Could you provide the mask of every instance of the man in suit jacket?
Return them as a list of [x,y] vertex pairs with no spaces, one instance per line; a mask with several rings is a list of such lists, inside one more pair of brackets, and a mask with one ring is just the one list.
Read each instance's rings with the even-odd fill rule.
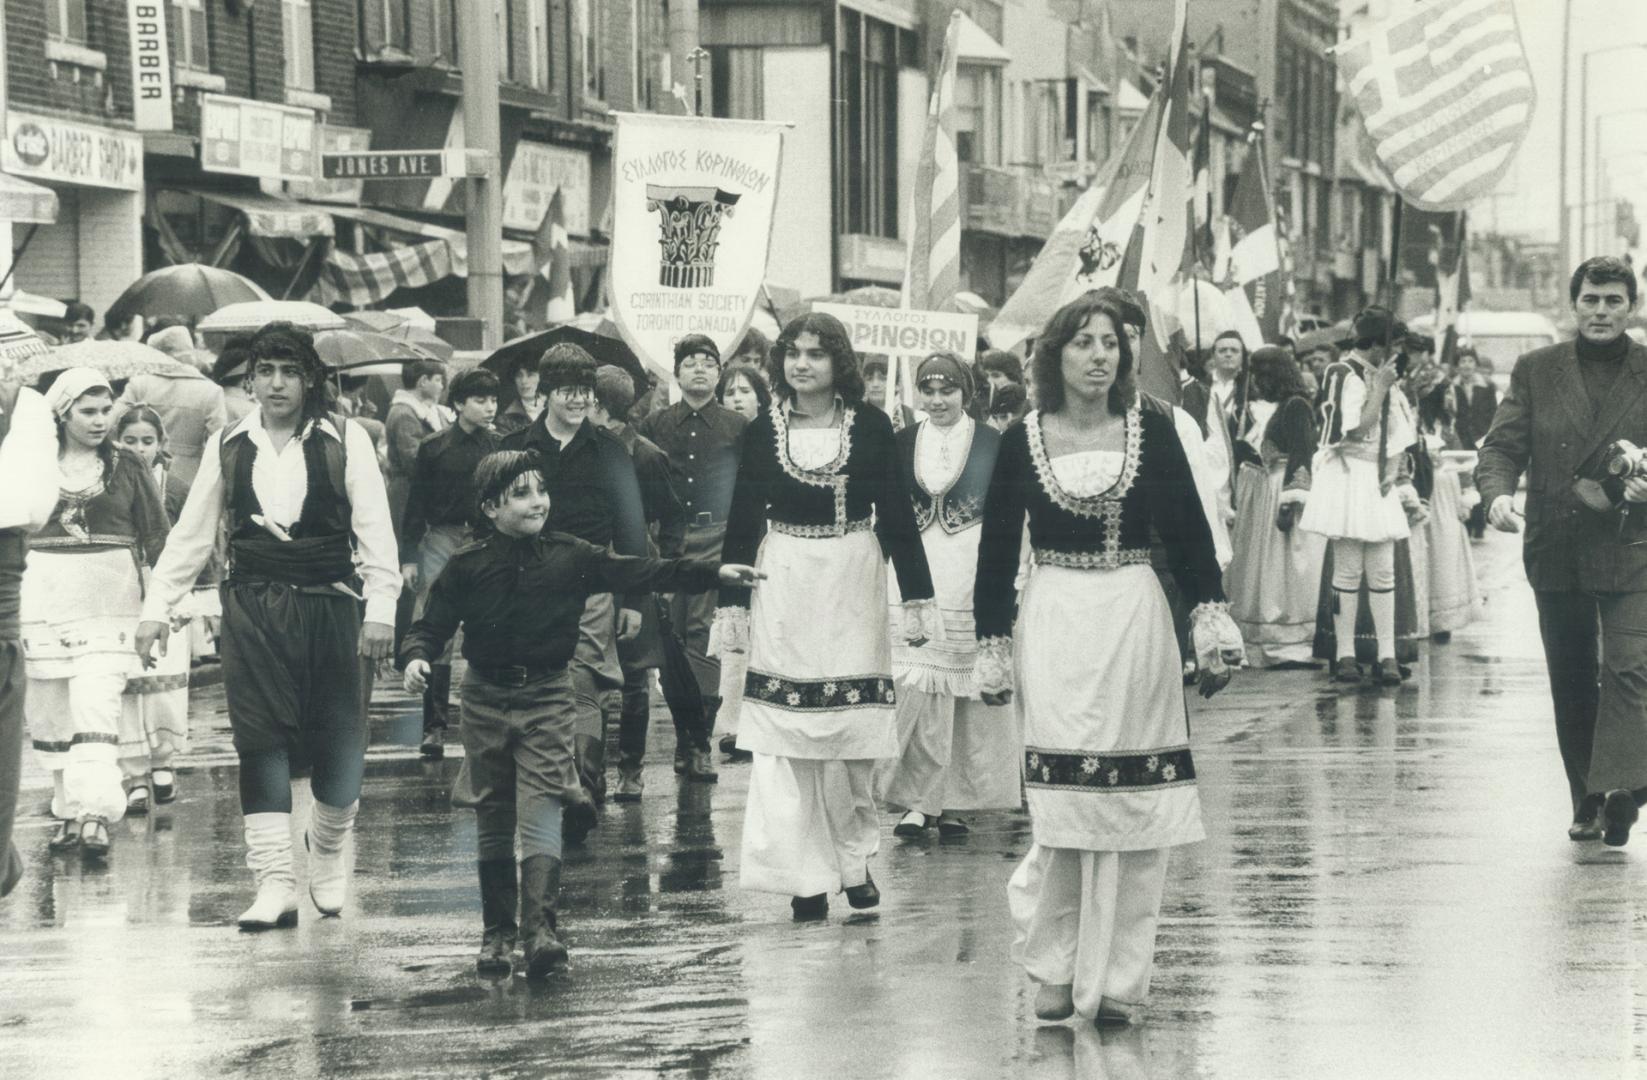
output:
[[[1528,473],[1524,559],[1529,582],[1535,592],[1555,711],[1558,741],[1574,804],[1569,837],[1623,846],[1647,796],[1647,520],[1647,478],[1636,477],[1602,488],[1602,457],[1617,439],[1647,447],[1647,347],[1634,343],[1623,331],[1638,301],[1633,270],[1618,258],[1600,257],[1581,263],[1570,282],[1570,295],[1578,321],[1578,339],[1526,353],[1516,361],[1509,390],[1480,448],[1476,480],[1491,525],[1505,532],[1521,528],[1512,502],[1519,477]],[[1598,666],[1597,625],[1602,631]]]

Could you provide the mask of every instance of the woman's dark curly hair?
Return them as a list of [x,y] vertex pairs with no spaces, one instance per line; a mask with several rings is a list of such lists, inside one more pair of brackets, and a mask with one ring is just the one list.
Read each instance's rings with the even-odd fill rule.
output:
[[1052,316],[1036,343],[1032,361],[1036,402],[1041,411],[1054,414],[1064,407],[1066,392],[1062,370],[1062,351],[1094,315],[1102,314],[1108,319],[1117,338],[1120,359],[1115,380],[1108,394],[1109,411],[1115,415],[1123,415],[1136,399],[1134,377],[1134,359],[1119,310],[1094,293],[1089,293],[1065,305]]
[[245,344],[249,350],[248,375],[253,374],[260,360],[281,360],[297,362],[301,366],[305,387],[301,416],[304,420],[317,419],[326,415],[331,409],[334,393],[327,368],[315,348],[313,335],[287,321],[269,323],[250,335]]
[[1280,346],[1266,345],[1252,352],[1249,361],[1250,383],[1254,399],[1275,402],[1281,402],[1293,397],[1309,398],[1310,394],[1303,380],[1297,362]]
[[794,399],[795,391],[788,383],[784,371],[784,358],[795,349],[795,344],[801,334],[813,333],[831,358],[833,389],[847,406],[861,406],[864,394],[864,382],[858,358],[851,344],[849,332],[837,318],[825,313],[814,312],[797,317],[784,327],[772,349],[774,374],[773,393],[782,400]]

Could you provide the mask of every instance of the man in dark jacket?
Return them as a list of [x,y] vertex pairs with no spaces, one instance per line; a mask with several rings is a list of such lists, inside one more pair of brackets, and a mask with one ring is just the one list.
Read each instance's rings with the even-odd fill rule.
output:
[[1625,479],[1610,476],[1605,464],[1619,439],[1647,447],[1647,348],[1630,340],[1624,327],[1637,302],[1637,283],[1630,266],[1615,258],[1601,257],[1581,263],[1571,280],[1570,295],[1578,321],[1578,339],[1526,353],[1516,361],[1509,390],[1482,444],[1475,479],[1491,524],[1502,531],[1519,531],[1522,522],[1513,505],[1518,479],[1528,474],[1524,558],[1529,583],[1535,591],[1555,713],[1558,741],[1574,805],[1569,837],[1623,846],[1647,796],[1647,504],[1647,462],[1633,455]]

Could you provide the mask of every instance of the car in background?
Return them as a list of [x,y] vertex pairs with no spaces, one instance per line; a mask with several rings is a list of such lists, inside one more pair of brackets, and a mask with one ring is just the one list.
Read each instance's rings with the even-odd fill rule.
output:
[[[1460,313],[1458,328],[1461,343],[1473,347],[1479,356],[1491,363],[1493,380],[1501,396],[1507,392],[1514,363],[1523,354],[1558,342],[1563,339],[1557,325],[1546,316],[1536,312],[1521,311],[1509,312],[1465,311]],[[1419,333],[1434,334],[1435,316],[1427,315],[1413,320],[1410,328]]]

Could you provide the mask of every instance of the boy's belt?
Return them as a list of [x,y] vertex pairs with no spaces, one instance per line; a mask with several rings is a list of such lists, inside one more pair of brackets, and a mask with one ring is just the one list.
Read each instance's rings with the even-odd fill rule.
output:
[[565,671],[565,667],[531,666],[491,666],[470,661],[469,667],[487,681],[500,686],[511,688],[521,688],[533,682],[559,675]]

